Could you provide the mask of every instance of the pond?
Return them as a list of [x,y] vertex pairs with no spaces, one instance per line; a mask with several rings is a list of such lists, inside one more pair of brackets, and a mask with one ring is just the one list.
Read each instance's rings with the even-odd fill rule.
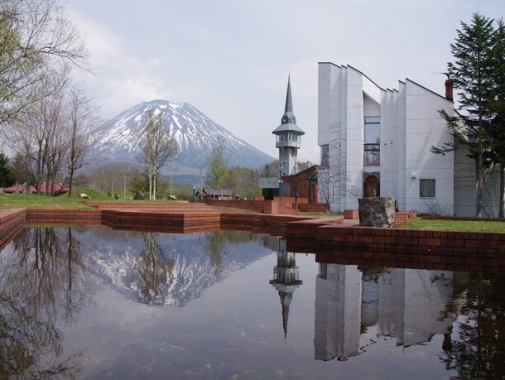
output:
[[330,264],[318,264],[314,254],[286,252],[286,243],[281,237],[238,231],[218,231],[182,234],[119,231],[108,228],[32,227],[23,229],[0,253],[0,377],[111,379],[405,379],[468,379],[505,377],[505,359],[503,341],[505,337],[505,277],[483,274]]

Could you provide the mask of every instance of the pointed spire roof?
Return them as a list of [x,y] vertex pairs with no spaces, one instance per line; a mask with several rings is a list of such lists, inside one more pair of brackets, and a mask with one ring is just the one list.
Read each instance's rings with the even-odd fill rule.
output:
[[290,78],[290,74],[288,77],[287,93],[286,96],[285,109],[284,113],[281,119],[281,125],[275,129],[272,133],[274,134],[278,134],[282,132],[290,132],[301,135],[306,134],[301,128],[296,125],[296,118],[293,111],[293,105],[291,91]]

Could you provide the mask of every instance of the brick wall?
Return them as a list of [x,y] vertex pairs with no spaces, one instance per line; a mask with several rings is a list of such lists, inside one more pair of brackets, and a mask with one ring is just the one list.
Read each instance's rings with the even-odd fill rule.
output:
[[505,233],[480,233],[466,232],[371,228],[361,227],[318,226],[314,230],[314,226],[304,222],[288,225],[287,234],[288,251],[297,252],[316,252],[316,260],[320,262],[334,262],[342,264],[365,265],[373,265],[427,269],[455,270],[500,273],[505,273]]
[[306,203],[308,204],[299,204],[297,209],[301,212],[310,212],[319,213],[328,212],[329,210],[329,204],[310,204]]
[[408,223],[408,219],[409,215],[407,211],[397,211],[399,212],[395,212],[395,225],[398,226],[404,225]]
[[346,209],[348,210],[344,210],[344,219],[351,219],[349,220],[355,219],[359,219],[359,211],[355,209]]
[[2,250],[13,238],[23,227],[26,217],[26,213],[24,209],[12,209],[8,210],[4,210],[0,211],[0,250]]

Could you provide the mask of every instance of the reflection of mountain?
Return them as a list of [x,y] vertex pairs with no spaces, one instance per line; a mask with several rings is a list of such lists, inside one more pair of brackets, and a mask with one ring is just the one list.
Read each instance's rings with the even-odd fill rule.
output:
[[[132,234],[126,244],[115,234],[114,238],[108,239],[101,228],[99,233],[82,231],[89,236],[80,239],[93,242],[82,248],[86,255],[89,269],[114,288],[137,302],[160,306],[164,305],[183,306],[193,299],[200,297],[204,290],[225,278],[230,274],[271,253],[269,249],[257,244],[258,239],[265,239],[265,236],[244,232],[216,231],[191,234]],[[244,251],[244,245],[247,246],[247,255],[238,253]],[[234,249],[239,243],[241,246],[240,250]]]

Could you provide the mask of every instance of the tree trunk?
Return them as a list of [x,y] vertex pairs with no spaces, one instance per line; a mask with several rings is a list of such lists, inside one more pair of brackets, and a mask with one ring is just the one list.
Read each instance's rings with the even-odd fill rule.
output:
[[157,185],[156,180],[156,172],[153,176],[153,200],[156,200],[156,189]]
[[476,217],[482,217],[483,190],[484,180],[483,156],[483,155],[480,152],[477,160],[476,171],[477,176],[476,181]]
[[499,203],[499,213],[498,217],[503,218],[504,216],[504,205],[505,185],[505,175],[504,166],[505,162],[501,162],[500,165],[500,174]]
[[69,180],[68,193],[68,197],[71,197],[72,194],[73,184],[74,170],[71,169],[69,172]]

